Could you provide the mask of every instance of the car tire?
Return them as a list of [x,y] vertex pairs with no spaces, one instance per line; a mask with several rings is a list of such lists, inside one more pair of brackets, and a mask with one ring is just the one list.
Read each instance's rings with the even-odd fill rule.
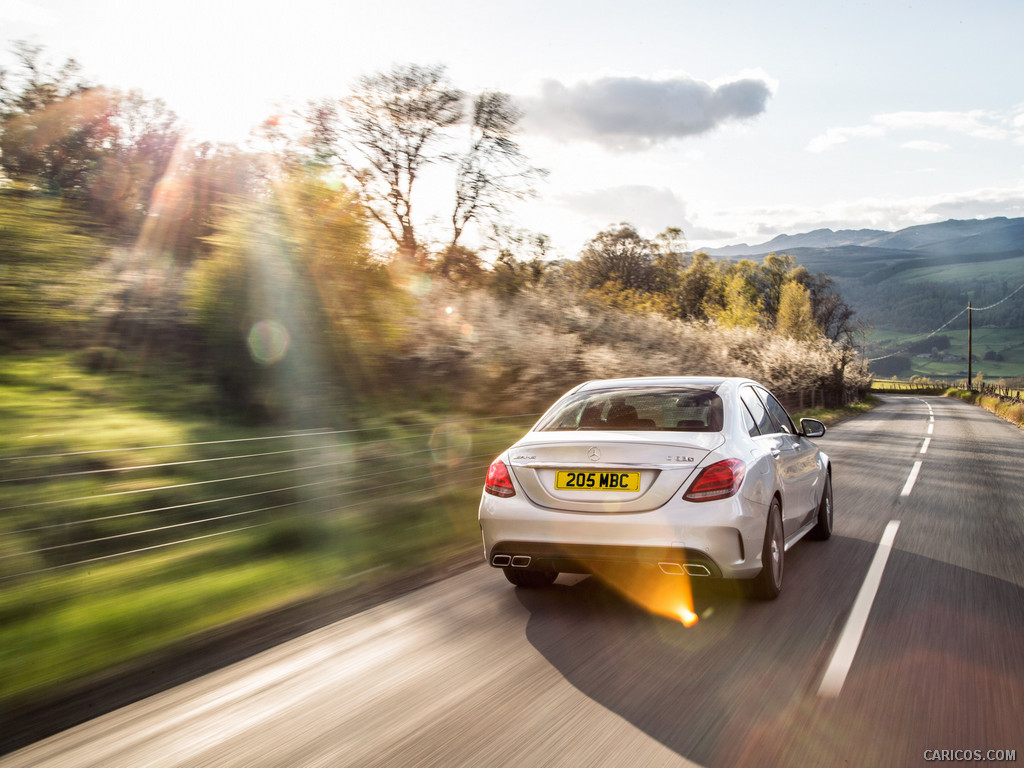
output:
[[817,516],[817,524],[808,533],[809,538],[822,541],[830,538],[832,534],[834,521],[833,493],[830,474],[826,474],[825,485]]
[[754,597],[761,600],[773,600],[780,594],[783,581],[785,545],[780,504],[776,497],[772,502],[768,515],[762,554],[763,569],[752,581],[751,590]]
[[503,568],[505,576],[509,582],[519,587],[530,588],[541,588],[549,586],[556,580],[558,573],[554,571],[540,570],[532,570],[523,568],[509,567]]

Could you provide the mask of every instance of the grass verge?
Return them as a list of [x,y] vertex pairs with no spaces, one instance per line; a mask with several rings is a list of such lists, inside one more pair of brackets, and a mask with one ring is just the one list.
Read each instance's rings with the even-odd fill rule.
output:
[[869,393],[863,401],[852,403],[839,409],[809,409],[793,414],[793,419],[799,423],[799,418],[812,418],[823,422],[829,427],[864,414],[877,406],[880,402],[877,397]]
[[1005,400],[995,396],[985,395],[978,392],[959,389],[949,389],[944,394],[948,397],[953,397],[972,404],[978,405],[1016,426],[1024,428],[1024,404]]

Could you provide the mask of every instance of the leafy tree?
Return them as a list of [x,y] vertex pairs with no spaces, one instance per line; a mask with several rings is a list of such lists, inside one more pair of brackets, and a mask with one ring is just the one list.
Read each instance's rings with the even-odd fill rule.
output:
[[759,269],[755,266],[751,276],[754,288],[761,300],[762,311],[766,324],[771,324],[777,315],[783,286],[787,281],[791,279],[790,274],[797,266],[795,258],[790,255],[770,253],[765,258]]
[[724,285],[719,264],[706,253],[697,251],[678,279],[677,298],[678,314],[682,319],[703,320],[708,319],[708,309],[722,306]]
[[56,70],[41,61],[42,47],[21,42],[14,45],[20,68],[15,72],[0,72],[0,166],[10,178],[39,184],[52,193],[82,201],[95,216],[118,233],[134,236],[146,214],[154,187],[164,175],[181,137],[176,118],[160,100],[148,100],[137,92],[126,92],[91,86],[79,77],[80,68],[72,59]]
[[820,331],[815,322],[809,290],[794,280],[789,280],[784,283],[781,289],[777,314],[775,320],[775,329],[779,333],[800,341],[809,341],[820,337]]
[[805,266],[797,266],[787,274],[787,279],[798,283],[808,289],[815,322],[824,336],[832,341],[852,345],[855,335],[862,327],[855,319],[856,312],[843,298],[839,293],[832,278],[824,273],[810,274]]
[[73,206],[20,184],[10,184],[0,188],[0,345],[15,346],[59,335],[65,341],[87,332],[89,319],[99,298],[100,280],[94,269],[105,256],[106,246],[84,215]]
[[[227,208],[210,240],[213,253],[196,264],[190,279],[189,308],[204,336],[208,364],[225,396],[257,416],[275,413],[273,392],[278,392],[277,403],[303,394],[308,400],[327,388],[328,379],[348,388],[350,395],[372,390],[383,382],[389,355],[400,347],[403,337],[399,323],[407,300],[394,289],[384,267],[373,259],[368,248],[368,223],[356,196],[325,181],[321,176],[291,169],[276,179],[273,188],[260,199],[239,200]],[[284,329],[290,350],[285,361],[259,359],[251,347],[254,329],[268,325]],[[304,361],[299,369],[287,360]],[[293,379],[297,369],[303,378]]]
[[585,289],[602,288],[610,283],[620,286],[624,290],[655,292],[662,288],[666,281],[666,276],[656,261],[656,251],[652,242],[642,237],[632,225],[624,223],[599,233],[583,247],[578,261],[572,268],[573,277],[576,284]]
[[432,272],[454,283],[468,287],[477,287],[483,285],[486,281],[486,274],[481,261],[476,252],[458,245],[450,245],[432,262]]
[[14,41],[13,51],[20,64],[20,69],[14,73],[4,68],[0,68],[0,117],[5,119],[9,116],[34,112],[87,90],[90,86],[81,77],[81,66],[73,59],[67,59],[59,69],[54,70],[52,66],[42,61],[43,47],[26,41]]
[[720,325],[727,327],[756,328],[760,326],[762,303],[741,272],[738,271],[726,280],[723,293],[723,301],[721,306],[708,306],[706,310],[709,317]]
[[519,260],[510,251],[504,250],[499,255],[492,268],[488,286],[491,291],[500,296],[507,298],[516,294],[528,287],[535,287],[543,281],[549,270],[549,264],[540,258],[536,256],[528,260]]
[[508,298],[528,287],[536,287],[552,272],[552,266],[548,259],[551,247],[549,238],[545,235],[505,225],[492,224],[489,234],[489,247],[498,253],[490,272],[488,283],[489,290],[502,297]]

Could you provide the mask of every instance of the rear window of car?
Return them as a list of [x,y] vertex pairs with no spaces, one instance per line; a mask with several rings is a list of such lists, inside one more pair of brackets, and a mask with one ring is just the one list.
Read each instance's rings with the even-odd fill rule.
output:
[[646,388],[606,390],[579,393],[569,398],[539,424],[536,431],[572,431],[579,430],[720,432],[723,424],[723,405],[721,399],[712,388],[693,387],[656,389]]

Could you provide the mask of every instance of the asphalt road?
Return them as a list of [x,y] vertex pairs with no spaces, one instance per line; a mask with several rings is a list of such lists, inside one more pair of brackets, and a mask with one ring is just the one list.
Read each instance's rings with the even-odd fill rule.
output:
[[[280,645],[256,656],[81,725],[0,759],[0,766],[443,766],[768,766],[898,766],[927,764],[926,750],[1013,750],[1024,760],[1024,432],[973,406],[941,398],[890,397],[874,412],[834,428],[819,443],[834,459],[836,530],[830,542],[803,541],[787,553],[784,594],[772,603],[750,602],[726,585],[696,587],[697,624],[689,628],[635,606],[595,579],[562,576],[550,591],[514,590],[498,571],[482,566]],[[889,554],[839,683],[822,686],[836,647],[855,629],[858,598]],[[878,545],[892,520],[899,523],[890,551]]]

